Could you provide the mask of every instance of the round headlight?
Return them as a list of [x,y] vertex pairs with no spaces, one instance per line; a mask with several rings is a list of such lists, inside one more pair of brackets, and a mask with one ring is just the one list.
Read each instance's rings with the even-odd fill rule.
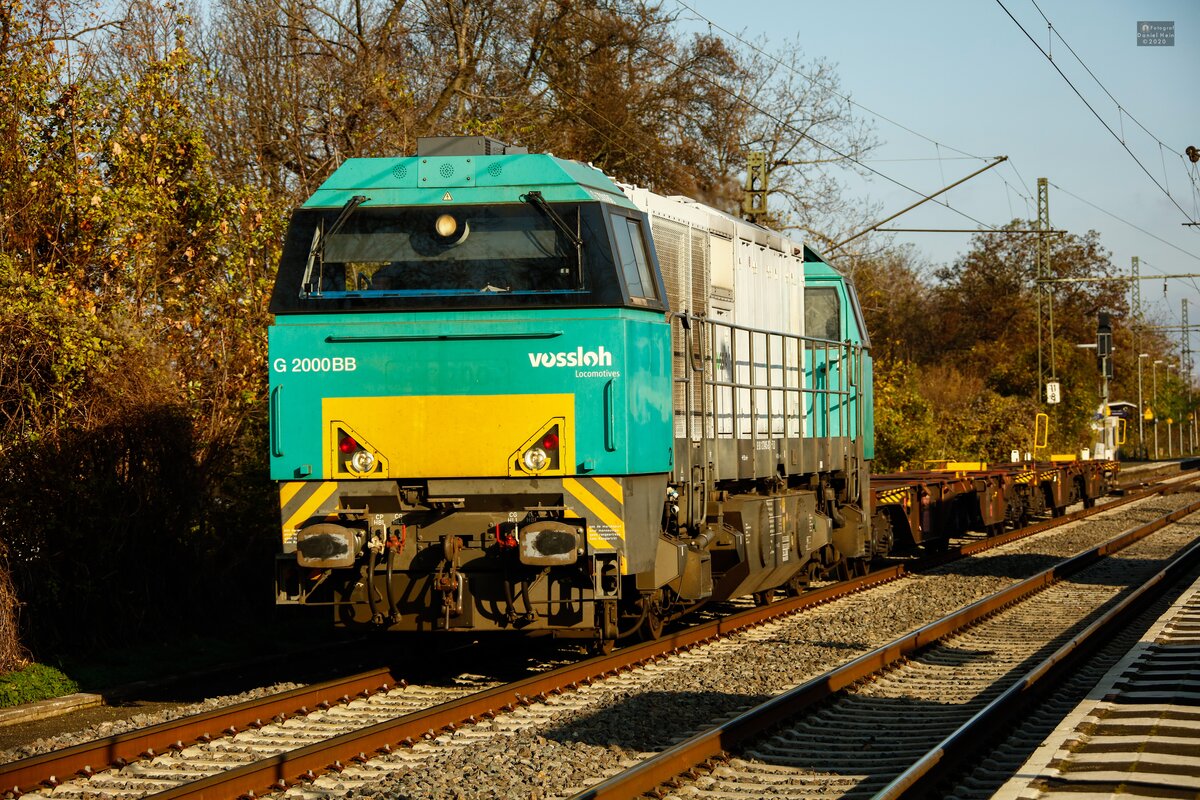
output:
[[360,449],[354,453],[349,462],[351,468],[355,471],[361,473],[365,473],[369,472],[375,467],[376,459],[373,454],[365,450]]
[[531,471],[539,471],[545,468],[549,460],[547,453],[541,447],[532,447],[524,452],[522,459],[524,466]]
[[458,230],[459,224],[456,218],[450,214],[440,214],[435,221],[435,230],[438,236],[447,239],[454,237]]

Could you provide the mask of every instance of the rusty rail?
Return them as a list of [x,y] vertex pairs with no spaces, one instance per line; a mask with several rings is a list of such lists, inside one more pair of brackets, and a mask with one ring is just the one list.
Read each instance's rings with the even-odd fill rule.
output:
[[895,578],[903,574],[902,568],[892,568],[766,606],[755,608],[653,641],[629,647],[607,656],[601,656],[382,723],[234,769],[153,796],[159,800],[186,798],[197,800],[225,800],[253,792],[276,791],[357,758],[411,744],[425,736],[432,736],[531,702],[541,697],[598,680],[765,622]]
[[[980,742],[986,742],[1002,726],[1020,718],[1033,691],[1040,691],[1048,684],[1052,686],[1066,675],[1073,666],[1106,643],[1110,633],[1125,625],[1200,560],[1200,542],[1196,542],[1176,557],[1165,567],[1050,656],[1033,668],[877,794],[874,800],[898,800],[902,797],[929,797],[931,788],[973,755],[979,752]],[[1175,521],[1186,515],[1174,512],[1161,519]],[[1200,511],[1200,502],[1192,505]]]
[[[794,717],[840,690],[881,670],[944,637],[983,618],[1012,603],[1017,602],[1123,548],[1171,523],[1200,510],[1200,500],[1149,523],[1129,530],[1094,548],[1065,560],[1057,565],[859,657],[848,663],[765,702],[729,721],[705,731],[642,762],[629,770],[576,794],[571,800],[602,800],[634,797],[647,792],[711,759],[723,758],[728,751],[762,734],[777,724]],[[944,751],[940,750],[926,756],[901,788],[925,784],[924,776],[941,760]],[[958,750],[969,745],[969,734],[960,736],[945,748]],[[1200,550],[1194,545],[1181,558],[1194,558]]]
[[18,790],[13,794],[31,791],[53,776],[59,780],[91,770],[99,770],[137,760],[148,753],[168,750],[210,735],[221,735],[230,728],[244,729],[275,717],[304,713],[310,708],[336,704],[364,693],[374,693],[400,683],[390,670],[383,668],[341,679],[313,685],[168,722],[0,765],[0,791]]
[[[366,753],[406,744],[423,736],[460,725],[571,686],[592,682],[636,666],[828,601],[903,576],[903,567],[893,567],[688,629],[669,636],[575,664],[353,732],[264,761],[234,769],[155,796],[160,797],[227,798],[250,792],[262,792],[281,780],[296,781]],[[29,792],[53,778],[62,781],[80,773],[124,765],[156,751],[163,752],[230,729],[243,729],[280,715],[288,715],[386,688],[403,683],[386,668],[335,681],[311,686],[25,759],[0,766],[0,791]]]

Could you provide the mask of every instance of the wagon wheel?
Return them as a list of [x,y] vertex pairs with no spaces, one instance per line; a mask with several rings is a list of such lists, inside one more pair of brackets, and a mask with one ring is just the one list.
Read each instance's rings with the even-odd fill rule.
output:
[[798,596],[808,590],[815,579],[819,570],[818,564],[814,561],[808,561],[797,574],[790,578],[785,587],[786,593],[790,596]]

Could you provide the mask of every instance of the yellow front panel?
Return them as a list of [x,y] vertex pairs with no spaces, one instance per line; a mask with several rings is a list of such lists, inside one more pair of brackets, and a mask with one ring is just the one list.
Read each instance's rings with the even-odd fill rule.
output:
[[362,446],[380,454],[386,462],[386,473],[373,473],[370,478],[489,477],[514,475],[510,458],[557,418],[559,425],[559,468],[538,473],[557,476],[574,473],[574,394],[533,394],[529,395],[328,398],[323,400],[324,454],[323,475],[330,477],[335,466],[337,442],[333,441],[332,422],[341,421],[352,427]]

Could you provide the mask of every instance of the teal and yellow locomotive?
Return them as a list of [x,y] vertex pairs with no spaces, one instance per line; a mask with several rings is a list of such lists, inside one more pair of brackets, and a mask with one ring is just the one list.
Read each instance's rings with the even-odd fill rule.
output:
[[278,603],[331,604],[340,621],[406,630],[517,630],[608,642],[633,633],[656,636],[665,621],[708,600],[795,588],[819,573],[865,561],[884,544],[871,540],[868,480],[872,447],[871,370],[866,333],[852,285],[803,245],[685,198],[622,186],[589,165],[527,152],[479,137],[422,138],[416,157],[348,160],[292,216],[273,297],[269,352],[271,471],[280,488],[282,546],[275,575]]

